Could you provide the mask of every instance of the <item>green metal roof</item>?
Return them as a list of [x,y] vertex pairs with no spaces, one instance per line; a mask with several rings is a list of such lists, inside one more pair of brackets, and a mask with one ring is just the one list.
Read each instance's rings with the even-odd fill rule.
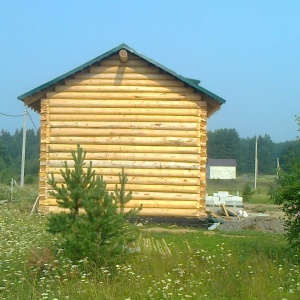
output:
[[103,54],[68,72],[58,77],[27,92],[17,97],[19,100],[23,100],[28,97],[32,96],[46,89],[67,78],[75,74],[108,57],[113,55],[122,49],[124,49],[138,56],[152,64],[182,81],[199,91],[207,95],[216,100],[221,104],[225,103],[226,101],[220,97],[214,94],[209,91],[198,85],[200,82],[199,80],[187,78],[177,74],[173,71],[151,59],[133,49],[124,43],[120,45]]

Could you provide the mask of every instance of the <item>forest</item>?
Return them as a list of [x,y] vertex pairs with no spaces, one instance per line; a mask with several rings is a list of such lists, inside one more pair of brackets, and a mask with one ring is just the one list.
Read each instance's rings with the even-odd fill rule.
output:
[[[236,159],[238,176],[254,173],[255,146],[257,137],[258,174],[264,175],[265,174],[271,175],[277,173],[277,161],[279,159],[280,167],[284,168],[286,156],[291,153],[300,153],[300,143],[296,140],[277,143],[273,142],[269,135],[248,138],[240,138],[238,132],[234,129],[220,129],[208,132],[208,158],[231,159]],[[23,129],[17,129],[14,134],[4,130],[0,130],[0,183],[9,183],[12,177],[18,182],[20,180],[21,166]],[[25,183],[30,183],[37,182],[39,169],[39,139],[40,132],[28,128],[26,138]]]
[[[0,183],[9,183],[12,177],[18,184],[20,180],[21,169],[22,151],[23,133],[23,129],[17,129],[14,134],[4,130],[1,130],[0,135]],[[32,183],[37,182],[39,169],[40,141],[40,132],[32,129],[27,129],[26,134],[26,145],[25,168],[25,172],[24,183]]]
[[208,141],[207,146],[208,150],[208,158],[229,159],[236,159],[237,163],[237,169],[238,175],[249,174],[254,174],[255,164],[255,158],[256,138],[257,141],[258,175],[274,175],[277,171],[277,160],[279,163],[279,167],[284,169],[287,157],[293,153],[298,155],[300,152],[300,144],[298,140],[289,141],[277,143],[273,142],[269,135],[240,138],[238,132],[234,129],[219,129],[217,130],[208,132]]

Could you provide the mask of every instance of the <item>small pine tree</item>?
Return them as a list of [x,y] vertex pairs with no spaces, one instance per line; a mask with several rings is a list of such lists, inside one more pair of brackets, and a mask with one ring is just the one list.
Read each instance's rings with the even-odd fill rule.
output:
[[254,192],[251,187],[249,183],[246,183],[243,188],[242,194],[244,199],[244,201],[249,202],[251,197],[252,196]]
[[125,193],[125,185],[127,182],[127,177],[123,170],[119,176],[120,184],[120,188],[116,185],[115,192],[111,193],[107,191],[103,176],[96,176],[95,171],[92,170],[92,161],[85,172],[84,167],[84,161],[86,153],[78,144],[76,152],[72,150],[72,155],[74,162],[74,168],[71,170],[65,161],[65,170],[61,170],[61,175],[64,181],[63,185],[59,185],[52,174],[48,181],[53,190],[51,194],[55,196],[59,207],[67,209],[69,211],[58,214],[50,214],[48,221],[48,226],[47,230],[53,234],[59,234],[63,237],[62,246],[66,254],[75,262],[86,257],[97,264],[109,264],[120,258],[124,252],[128,243],[132,243],[137,237],[136,231],[129,224],[128,220],[138,212],[141,208],[135,209],[131,209],[125,212],[125,204],[131,200],[132,192]]

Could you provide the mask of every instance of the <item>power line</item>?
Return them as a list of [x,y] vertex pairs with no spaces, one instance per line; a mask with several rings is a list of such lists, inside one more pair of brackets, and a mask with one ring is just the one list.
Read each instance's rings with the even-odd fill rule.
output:
[[[0,111],[0,115],[2,115],[8,117],[22,117],[26,115],[24,114],[18,115],[14,115],[2,113]],[[28,111],[27,114],[29,117],[33,126],[34,126],[35,130],[38,131],[38,130],[32,119],[30,114],[29,113]]]
[[9,117],[20,117],[24,116],[24,114],[18,115],[13,115],[2,113],[0,111],[0,115],[3,115]]
[[38,131],[38,130],[33,121],[28,111],[27,113],[28,115],[31,121],[31,122],[33,125],[36,131]]

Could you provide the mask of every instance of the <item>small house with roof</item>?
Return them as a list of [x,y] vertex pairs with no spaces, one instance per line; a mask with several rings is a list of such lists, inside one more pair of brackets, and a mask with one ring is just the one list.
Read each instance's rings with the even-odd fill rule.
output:
[[207,133],[207,119],[226,101],[200,86],[199,81],[182,76],[140,53],[125,44],[121,44],[113,49],[54,79],[17,97],[26,105],[40,114],[41,137],[39,187],[39,210],[45,212],[55,212],[59,210],[56,200],[49,194],[50,190],[48,183],[49,174],[53,174],[59,181],[61,168],[66,160],[71,167],[72,161],[71,152],[80,144],[87,152],[86,161],[92,161],[93,167],[97,174],[102,174],[110,191],[118,181],[118,175],[123,167],[128,177],[127,190],[133,191],[133,197],[126,207],[137,207],[142,204],[143,208],[140,214],[146,216],[177,217],[200,217],[205,215],[206,173],[207,153],[206,149]]
[[236,179],[236,177],[237,163],[235,159],[208,159],[207,166],[207,179]]

